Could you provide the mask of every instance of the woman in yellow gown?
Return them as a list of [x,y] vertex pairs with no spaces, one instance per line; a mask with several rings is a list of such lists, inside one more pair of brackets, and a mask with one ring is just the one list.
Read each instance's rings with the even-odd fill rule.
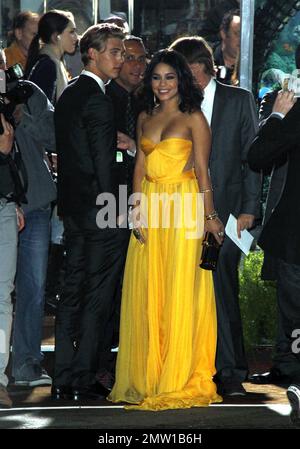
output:
[[139,115],[137,132],[138,150],[133,186],[135,193],[133,215],[134,229],[128,251],[124,278],[121,311],[120,342],[116,370],[116,382],[108,398],[112,402],[125,402],[136,405],[128,407],[143,410],[161,410],[205,406],[222,400],[218,395],[212,378],[215,373],[215,357],[217,334],[215,300],[211,272],[199,268],[203,230],[212,231],[220,244],[223,237],[223,226],[214,210],[212,191],[208,170],[211,139],[209,128],[200,108],[202,93],[194,84],[191,73],[182,56],[171,50],[163,50],[155,55],[146,71],[142,93],[147,102],[147,110]]

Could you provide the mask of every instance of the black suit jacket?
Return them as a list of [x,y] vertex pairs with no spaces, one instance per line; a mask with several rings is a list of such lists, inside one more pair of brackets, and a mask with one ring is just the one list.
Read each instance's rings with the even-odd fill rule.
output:
[[[128,92],[113,79],[108,85],[106,89],[106,93],[111,99],[114,107],[115,121],[117,130],[129,135],[129,131],[127,127],[127,114]],[[135,161],[135,157],[130,156],[126,151],[122,151],[122,155],[123,161],[121,162],[114,161],[113,170],[113,174],[119,185],[126,185],[128,198],[132,192],[132,184]],[[135,125],[140,111],[135,95],[131,94],[131,100],[132,108],[135,119]],[[134,135],[130,136],[136,141],[136,133],[134,129]]]
[[[271,165],[263,170],[263,175],[271,175],[263,220],[263,225],[268,221],[273,210],[280,198],[284,187],[287,174],[288,165],[287,154],[283,154],[282,157],[277,159],[275,164]],[[278,93],[279,89],[266,93],[261,101],[259,113],[259,124],[261,128],[264,124],[272,112],[272,109]],[[272,257],[268,252],[264,251],[264,256],[261,274],[261,278],[264,280],[277,280],[277,258]]]
[[231,212],[237,218],[240,213],[252,214],[258,217],[260,213],[261,175],[252,171],[247,163],[247,152],[256,134],[258,121],[255,102],[252,94],[243,89],[217,83],[214,101],[211,125],[212,135],[212,149],[210,159],[210,171],[214,193],[214,203],[222,221],[225,225]]
[[57,104],[54,117],[56,134],[58,159],[58,214],[63,215],[70,215],[79,214],[95,207],[97,195],[104,192],[117,194],[117,185],[112,177],[111,168],[115,157],[116,139],[116,130],[114,124],[113,106],[110,98],[104,94],[96,81],[88,76],[82,75],[65,89]]
[[300,235],[299,231],[300,213],[300,203],[298,198],[300,190],[300,129],[299,125],[300,113],[300,102],[298,101],[285,117],[283,120],[272,116],[265,122],[251,146],[248,156],[249,164],[256,170],[268,168],[272,163],[275,167],[283,157],[288,157],[287,171],[283,188],[277,202],[267,218],[260,238],[258,242],[261,247],[271,255],[282,259],[288,263],[300,265]]

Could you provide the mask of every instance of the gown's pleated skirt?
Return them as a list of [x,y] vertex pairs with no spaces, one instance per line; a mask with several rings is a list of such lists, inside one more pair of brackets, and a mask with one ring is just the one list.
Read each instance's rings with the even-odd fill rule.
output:
[[[215,373],[215,358],[217,334],[216,313],[212,273],[199,268],[203,230],[203,202],[198,193],[198,184],[192,171],[158,181],[148,177],[143,181],[144,197],[148,203],[148,228],[143,230],[148,241],[142,246],[132,234],[129,246],[124,277],[121,310],[120,343],[116,369],[116,382],[108,399],[114,402],[125,402],[136,405],[129,407],[145,410],[160,410],[206,406],[213,402],[222,402],[212,378]],[[172,213],[175,206],[160,205],[153,216],[154,205],[150,200],[153,194],[167,194],[181,200],[181,210],[176,216]],[[170,211],[170,226],[164,226],[163,220]],[[185,208],[193,214],[188,219],[183,217]]]

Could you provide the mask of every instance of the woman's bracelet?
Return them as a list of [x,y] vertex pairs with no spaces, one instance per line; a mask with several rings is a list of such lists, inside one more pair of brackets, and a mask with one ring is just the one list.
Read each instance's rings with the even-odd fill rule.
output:
[[218,217],[218,213],[214,210],[211,214],[205,215],[205,219],[208,220],[206,221],[216,219]]
[[213,188],[211,187],[207,188],[202,188],[200,189],[200,193],[202,193],[213,192]]

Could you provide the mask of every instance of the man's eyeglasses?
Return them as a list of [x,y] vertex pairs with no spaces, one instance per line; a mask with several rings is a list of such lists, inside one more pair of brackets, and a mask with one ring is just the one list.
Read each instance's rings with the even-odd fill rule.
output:
[[125,55],[125,62],[137,62],[141,64],[145,64],[146,62],[146,56],[142,56],[136,57],[133,55]]

